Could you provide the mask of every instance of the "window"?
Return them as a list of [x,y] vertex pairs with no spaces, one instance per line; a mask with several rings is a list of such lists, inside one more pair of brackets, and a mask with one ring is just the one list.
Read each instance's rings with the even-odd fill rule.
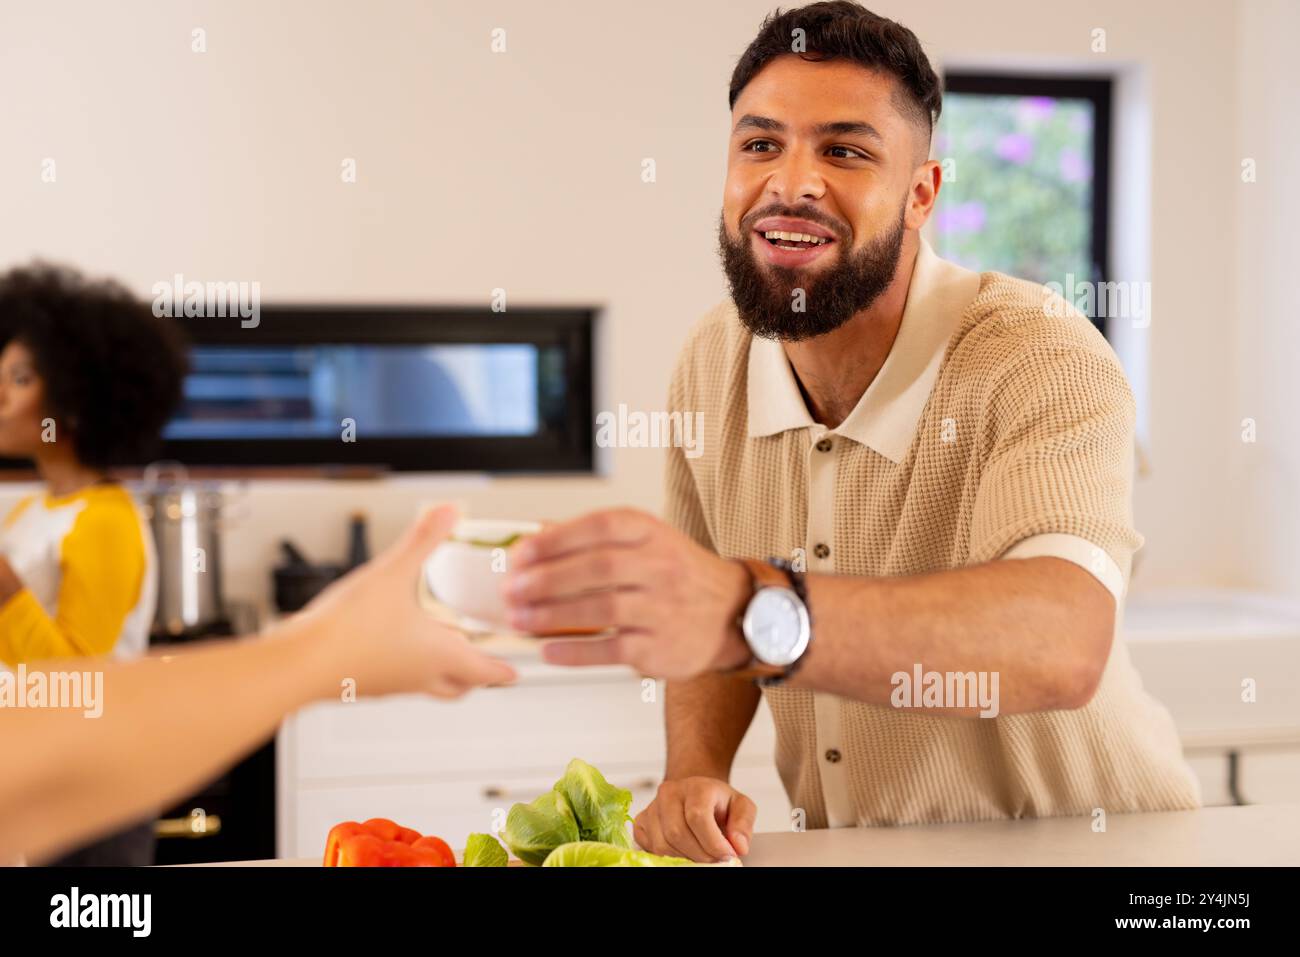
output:
[[[951,160],[934,217],[934,244],[939,255],[972,269],[998,271],[1040,283],[1059,282],[1068,300],[1077,284],[1105,282],[1108,273],[1109,143],[1111,80],[951,73],[945,77],[945,100],[935,142],[935,156],[941,161]],[[1105,297],[1088,298],[1099,303],[1090,318],[1105,333]]]

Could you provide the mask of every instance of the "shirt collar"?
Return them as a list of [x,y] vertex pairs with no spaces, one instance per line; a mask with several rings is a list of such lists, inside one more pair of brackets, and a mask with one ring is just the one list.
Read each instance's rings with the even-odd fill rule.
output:
[[[866,445],[898,465],[911,446],[922,413],[936,379],[948,343],[965,310],[979,291],[980,275],[939,258],[925,240],[921,239],[910,282],[900,328],[883,365],[848,417],[832,433]],[[748,435],[752,438],[815,425],[801,395],[798,383],[780,341],[752,336],[748,360]]]

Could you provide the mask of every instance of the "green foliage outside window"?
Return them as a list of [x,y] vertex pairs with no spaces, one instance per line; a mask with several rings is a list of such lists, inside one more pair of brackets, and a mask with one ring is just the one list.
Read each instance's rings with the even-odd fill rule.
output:
[[949,166],[956,176],[943,184],[935,213],[934,244],[940,256],[975,270],[994,270],[1033,281],[1066,283],[1069,273],[1077,283],[1095,279],[1091,253],[1091,204],[1094,110],[1090,101],[1052,97],[949,93],[945,98],[934,151],[935,159],[953,161]]

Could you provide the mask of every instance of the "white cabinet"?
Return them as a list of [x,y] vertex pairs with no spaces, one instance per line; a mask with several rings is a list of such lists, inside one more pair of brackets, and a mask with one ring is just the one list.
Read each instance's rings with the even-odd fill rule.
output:
[[[1238,797],[1244,804],[1300,803],[1300,748],[1244,742],[1230,749],[1195,750],[1186,759],[1201,782],[1203,803],[1207,806],[1221,806],[1235,804]],[[1236,797],[1232,792],[1232,754],[1236,754]]]
[[[579,757],[599,767],[613,783],[632,790],[634,815],[653,799],[664,767],[663,686],[620,669],[561,670],[526,661],[519,664],[520,682],[512,688],[479,690],[454,703],[411,697],[315,705],[286,721],[279,735],[278,802],[278,854],[282,857],[313,857],[322,853],[329,828],[340,821],[387,817],[460,847],[469,833],[497,830],[511,804],[529,801],[550,788],[571,758]],[[737,756],[732,781],[759,805],[758,830],[789,829],[789,805],[773,765],[773,728],[766,706],[762,705]]]
[[1243,801],[1250,804],[1289,803],[1300,803],[1300,748],[1292,749],[1259,748],[1248,750],[1239,757],[1238,772],[1238,790]]
[[481,776],[504,770],[559,774],[571,757],[580,757],[597,766],[663,753],[662,705],[642,700],[641,686],[634,680],[524,684],[510,688],[482,689],[453,704],[413,696],[314,706],[298,715],[297,777],[304,783],[330,784],[342,779],[440,778],[449,775]]
[[1300,802],[1300,650],[1300,606],[1292,600],[1234,591],[1210,590],[1173,590],[1131,595],[1126,603],[1124,625],[1127,649],[1146,689],[1169,710],[1183,743],[1188,762],[1201,781],[1203,802],[1208,806],[1232,804],[1229,755],[1235,752],[1237,790],[1241,800],[1248,804]]
[[1185,753],[1185,759],[1200,783],[1203,806],[1222,806],[1234,803],[1230,794],[1228,783],[1229,779],[1227,756],[1222,753],[1205,754]]

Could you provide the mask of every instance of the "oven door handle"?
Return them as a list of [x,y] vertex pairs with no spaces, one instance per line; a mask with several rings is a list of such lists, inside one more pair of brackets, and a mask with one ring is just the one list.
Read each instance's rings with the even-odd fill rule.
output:
[[220,815],[200,813],[182,817],[155,820],[154,828],[155,836],[160,839],[182,838],[187,839],[194,839],[217,836],[221,831],[222,823]]

